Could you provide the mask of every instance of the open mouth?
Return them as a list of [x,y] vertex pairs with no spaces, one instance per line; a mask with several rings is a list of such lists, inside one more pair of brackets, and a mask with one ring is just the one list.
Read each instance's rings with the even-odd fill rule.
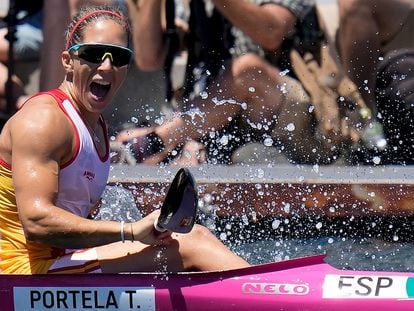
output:
[[111,84],[108,82],[98,81],[100,82],[95,81],[90,84],[90,89],[92,94],[98,99],[103,99],[108,93],[111,87]]

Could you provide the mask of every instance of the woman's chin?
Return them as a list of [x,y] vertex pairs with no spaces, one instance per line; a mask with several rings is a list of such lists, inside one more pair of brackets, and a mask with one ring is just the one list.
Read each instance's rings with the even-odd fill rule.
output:
[[90,92],[88,95],[88,100],[93,108],[100,111],[104,109],[109,104],[110,100],[110,96],[108,96],[108,94],[105,96],[97,96],[97,95]]

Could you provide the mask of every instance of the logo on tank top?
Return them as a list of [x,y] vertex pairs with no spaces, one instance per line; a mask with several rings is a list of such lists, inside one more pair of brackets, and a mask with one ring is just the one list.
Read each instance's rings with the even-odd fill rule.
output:
[[85,176],[89,181],[93,181],[93,180],[95,177],[95,173],[93,172],[88,171],[84,171],[83,176]]

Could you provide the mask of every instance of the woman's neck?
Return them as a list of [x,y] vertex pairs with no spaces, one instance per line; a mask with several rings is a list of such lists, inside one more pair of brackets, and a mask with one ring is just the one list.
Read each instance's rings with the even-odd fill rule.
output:
[[82,118],[87,124],[89,128],[93,131],[95,131],[99,124],[98,123],[98,119],[99,121],[100,114],[88,111],[83,105],[81,100],[77,97],[75,91],[74,93],[71,87],[68,83],[64,81],[59,88],[61,90],[68,96],[76,110],[80,113],[79,114]]

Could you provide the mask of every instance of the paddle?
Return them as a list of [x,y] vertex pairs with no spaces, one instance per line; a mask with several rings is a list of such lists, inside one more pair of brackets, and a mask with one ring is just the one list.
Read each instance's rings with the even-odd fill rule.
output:
[[186,233],[190,232],[194,225],[197,211],[198,197],[196,183],[194,178],[190,171],[186,168],[181,168],[176,174],[169,188],[161,209],[160,215],[154,225],[156,230],[160,232],[163,232],[167,230],[180,233]]

